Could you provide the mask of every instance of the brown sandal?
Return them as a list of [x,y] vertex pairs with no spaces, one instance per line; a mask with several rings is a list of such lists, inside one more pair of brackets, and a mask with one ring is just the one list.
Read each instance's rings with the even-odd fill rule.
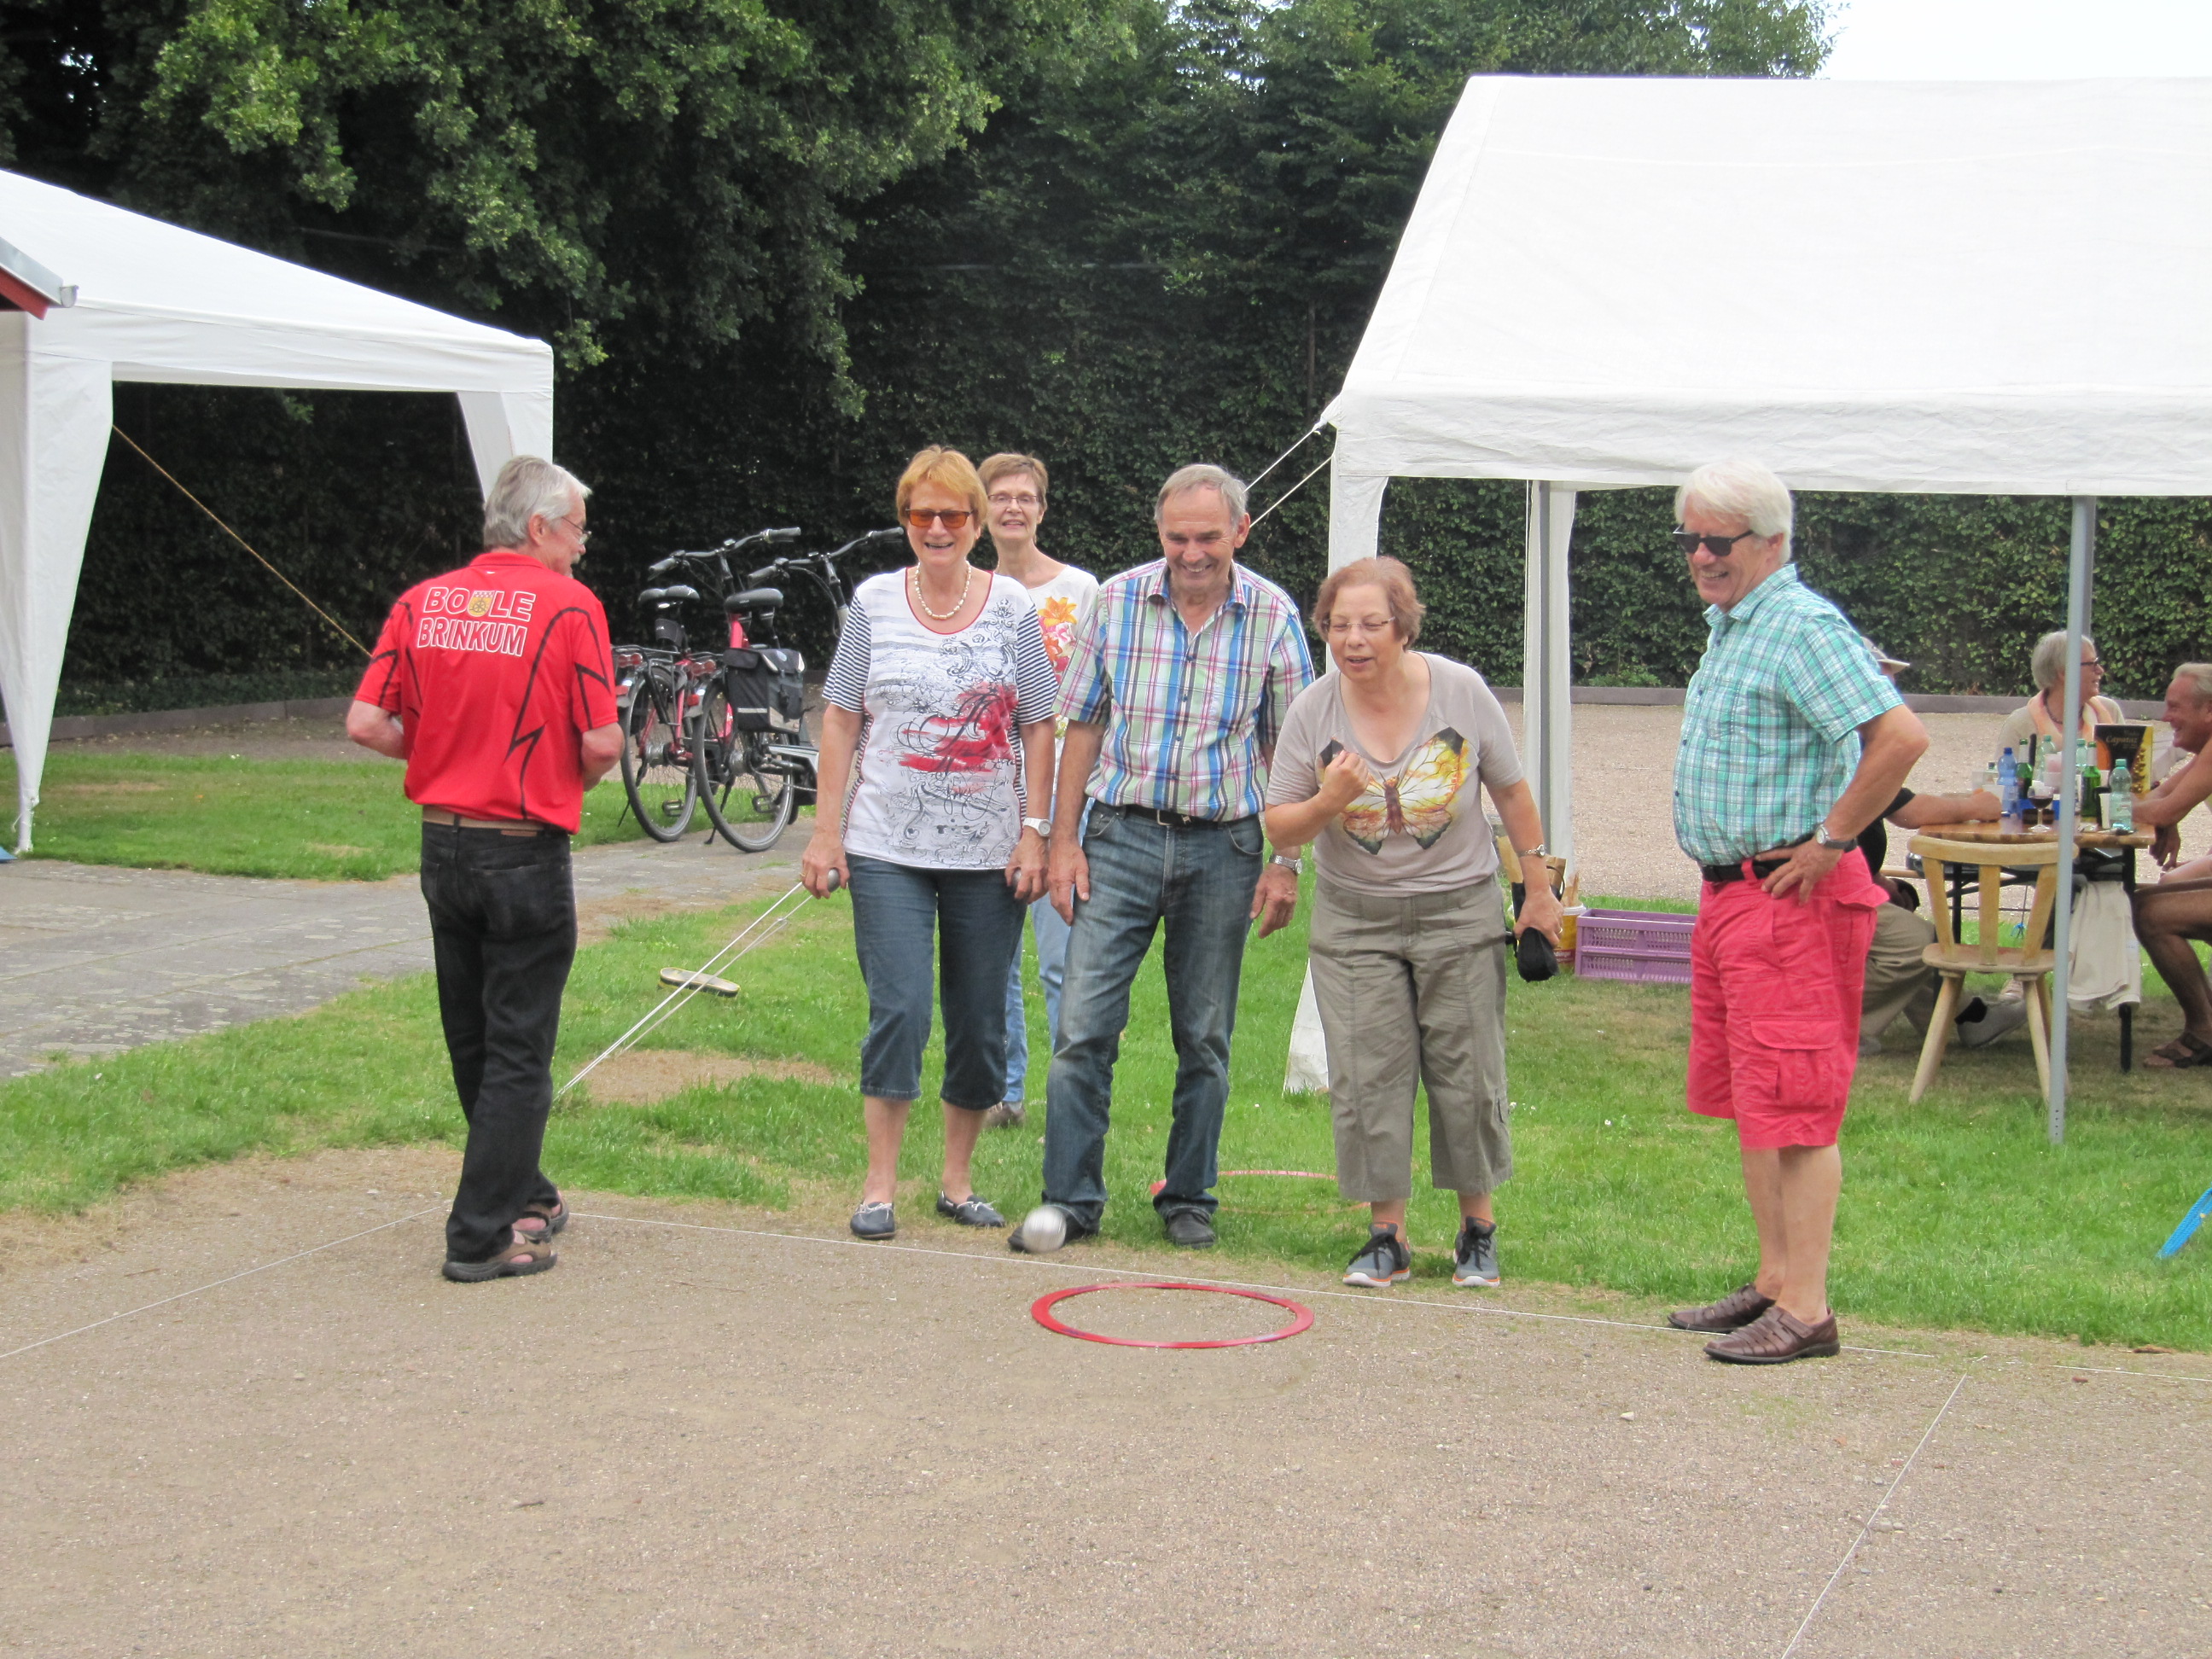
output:
[[2148,1069],[2188,1069],[2212,1066],[2212,1046],[2185,1032],[2173,1042],[2160,1047],[2145,1056],[2142,1063]]
[[486,1261],[475,1262],[448,1259],[443,1265],[444,1277],[458,1282],[483,1282],[500,1278],[528,1275],[549,1270],[556,1265],[557,1258],[549,1242],[515,1232],[504,1249]]

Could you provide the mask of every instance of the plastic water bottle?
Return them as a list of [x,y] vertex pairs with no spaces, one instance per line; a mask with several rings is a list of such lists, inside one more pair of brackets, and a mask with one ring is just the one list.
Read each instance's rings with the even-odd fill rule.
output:
[[1997,764],[1997,782],[2000,804],[2000,824],[2004,830],[2016,832],[2021,829],[2021,804],[2019,773],[2013,750],[2008,745],[2003,750]]
[[2105,799],[2108,829],[2119,833],[2133,833],[2132,807],[2133,785],[2131,769],[2124,760],[2110,771]]

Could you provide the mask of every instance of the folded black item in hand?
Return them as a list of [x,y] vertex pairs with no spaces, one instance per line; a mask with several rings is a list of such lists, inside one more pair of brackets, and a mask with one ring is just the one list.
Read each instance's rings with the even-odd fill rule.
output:
[[1550,939],[1538,928],[1530,927],[1519,933],[1516,945],[1516,962],[1520,976],[1525,981],[1534,982],[1545,981],[1555,976],[1558,971],[1557,953]]

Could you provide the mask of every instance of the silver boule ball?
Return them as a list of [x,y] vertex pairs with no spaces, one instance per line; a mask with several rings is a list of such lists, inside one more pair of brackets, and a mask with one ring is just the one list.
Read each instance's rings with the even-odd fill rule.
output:
[[1039,1206],[1029,1212],[1020,1224],[1022,1243],[1026,1251],[1032,1254],[1048,1253],[1058,1249],[1065,1243],[1066,1233],[1066,1212],[1049,1204]]

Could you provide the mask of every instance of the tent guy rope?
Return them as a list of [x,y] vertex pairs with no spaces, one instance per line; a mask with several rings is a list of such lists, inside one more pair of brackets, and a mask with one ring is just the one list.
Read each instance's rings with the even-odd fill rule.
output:
[[252,546],[249,543],[118,426],[112,426],[112,432],[188,500],[311,609],[327,625],[366,657],[371,655],[370,650]]

